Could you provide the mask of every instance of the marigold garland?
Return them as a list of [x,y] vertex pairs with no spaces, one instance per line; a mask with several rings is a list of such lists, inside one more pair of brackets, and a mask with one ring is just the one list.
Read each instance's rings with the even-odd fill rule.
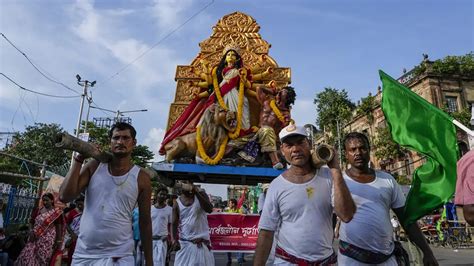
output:
[[279,109],[276,105],[276,104],[275,100],[271,100],[270,102],[270,106],[273,111],[279,120],[284,124],[286,123],[285,119],[283,115]]
[[[232,133],[228,133],[229,137],[229,138],[234,139],[238,138],[240,134],[242,119],[244,98],[244,94],[245,90],[244,85],[245,85],[241,77],[239,80],[239,97],[237,115],[237,125],[235,129]],[[228,108],[225,103],[222,97],[219,86],[217,78],[217,73],[216,75],[217,68],[214,68],[212,73],[213,75],[213,80],[214,90],[219,104],[223,109],[228,110]]]
[[217,71],[217,67],[216,66],[213,70],[212,74],[213,76],[213,81],[214,91],[215,93],[219,104],[223,109],[228,110],[228,109],[223,99],[221,94],[220,89],[218,82],[216,71]]
[[240,80],[239,89],[239,97],[237,115],[237,124],[235,129],[232,133],[228,133],[230,139],[235,139],[239,137],[242,124],[243,107],[244,99],[244,83],[241,78]]
[[200,131],[201,127],[197,125],[196,132],[196,139],[198,151],[199,156],[203,159],[206,164],[211,165],[215,165],[223,158],[225,151],[226,146],[228,141],[228,137],[226,136],[225,135],[224,141],[220,144],[218,152],[215,157],[211,159],[207,154],[204,148],[201,137]]

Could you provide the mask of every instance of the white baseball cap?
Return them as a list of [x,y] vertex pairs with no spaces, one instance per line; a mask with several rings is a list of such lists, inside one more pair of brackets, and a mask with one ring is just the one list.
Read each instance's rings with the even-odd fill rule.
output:
[[287,137],[299,135],[301,136],[308,137],[306,131],[307,130],[303,127],[297,126],[295,124],[291,124],[287,126],[280,131],[279,136],[281,142],[284,142],[284,138],[285,140]]

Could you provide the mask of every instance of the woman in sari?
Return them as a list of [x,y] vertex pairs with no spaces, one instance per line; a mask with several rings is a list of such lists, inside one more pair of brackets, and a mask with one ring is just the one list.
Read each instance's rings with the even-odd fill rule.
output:
[[31,220],[32,228],[28,242],[15,263],[15,265],[22,266],[41,266],[54,265],[56,259],[54,257],[61,253],[63,236],[62,231],[64,220],[62,212],[59,208],[54,208],[54,196],[50,193],[45,193],[42,197],[43,206],[33,212]]

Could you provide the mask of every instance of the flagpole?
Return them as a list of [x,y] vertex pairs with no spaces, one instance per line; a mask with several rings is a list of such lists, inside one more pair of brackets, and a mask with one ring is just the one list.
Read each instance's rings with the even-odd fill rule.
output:
[[468,134],[473,137],[474,137],[474,131],[471,130],[458,121],[454,119],[453,118],[452,123]]

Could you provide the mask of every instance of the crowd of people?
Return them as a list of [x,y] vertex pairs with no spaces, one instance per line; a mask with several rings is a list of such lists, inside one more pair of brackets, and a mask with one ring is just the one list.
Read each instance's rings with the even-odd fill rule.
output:
[[[175,250],[174,265],[215,265],[211,247],[207,214],[214,210],[207,193],[187,180],[184,184],[179,197],[169,200],[167,188],[158,188],[152,205],[150,176],[131,162],[131,153],[136,143],[136,131],[130,124],[116,123],[110,131],[112,159],[108,164],[90,160],[83,166],[85,158],[78,153],[60,189],[59,197],[62,202],[74,202],[75,206],[64,215],[62,210],[54,206],[54,196],[48,192],[42,196],[42,206],[33,214],[30,233],[24,247],[15,261],[15,265],[59,265],[62,252],[67,248],[68,264],[77,265],[135,265],[138,260],[145,265],[166,265],[169,261],[169,254]],[[266,265],[268,259],[278,265],[334,265],[338,260],[340,265],[363,265],[374,262],[380,265],[398,265],[402,253],[394,238],[390,214],[391,209],[398,217],[406,199],[394,178],[386,173],[370,168],[368,163],[370,148],[367,137],[360,133],[349,133],[344,140],[345,155],[351,167],[343,173],[339,167],[338,155],[325,167],[315,168],[310,159],[311,146],[304,128],[291,124],[280,131],[281,150],[286,160],[291,166],[273,181],[265,191],[265,201],[261,213],[258,238],[253,265]],[[415,223],[404,228],[411,240],[424,252],[424,265],[438,265],[435,258],[419,229]],[[333,212],[341,221],[338,252],[333,250]],[[227,211],[233,213],[242,213],[235,200],[231,198]],[[244,258],[241,254],[237,253],[238,262],[242,263]]]
[[[258,130],[250,126],[248,101],[242,91],[253,86],[241,70],[242,60],[236,49],[227,49],[219,66],[212,74],[204,75],[206,89],[212,82],[218,90],[201,92],[166,135],[160,153],[175,138],[194,130],[204,109],[216,102],[238,113],[236,137],[251,132],[255,133],[255,141],[262,147],[261,152],[269,156],[273,169],[283,169],[286,162],[289,166],[264,189],[258,203],[259,231],[253,265],[370,265],[407,265],[408,259],[405,251],[398,241],[401,227],[412,242],[423,252],[423,264],[438,265],[435,257],[416,223],[400,224],[405,203],[405,197],[395,179],[389,174],[370,167],[370,142],[363,133],[351,132],[343,140],[343,152],[350,167],[342,172],[337,154],[323,167],[314,166],[311,159],[311,144],[304,127],[297,126],[291,121],[290,110],[296,96],[292,87],[285,87],[277,91],[259,86],[255,88],[256,97],[262,106]],[[214,210],[206,191],[188,181],[184,182],[179,196],[169,197],[167,187],[159,187],[152,202],[150,175],[132,162],[132,152],[136,145],[136,131],[130,124],[119,122],[111,127],[109,134],[112,159],[105,163],[76,154],[59,192],[59,201],[73,204],[65,211],[55,206],[54,195],[47,193],[42,195],[40,208],[34,211],[29,227],[20,227],[19,233],[1,240],[1,265],[13,264],[22,266],[61,265],[62,261],[70,265],[84,266],[115,265],[167,265],[170,261],[170,253],[175,252],[174,265],[199,265],[212,266],[215,262],[211,247],[207,214]],[[471,222],[472,197],[459,192],[456,201],[465,205],[464,211]],[[237,208],[236,199],[229,199],[227,212],[245,214],[245,208]],[[472,171],[464,170],[457,182],[472,182]],[[334,233],[334,216],[340,221],[336,237]],[[244,157],[254,157],[252,149],[246,147]],[[473,167],[472,159],[460,161],[466,167]],[[244,263],[243,253],[236,253],[238,263]],[[332,248],[335,237],[339,238],[337,251]],[[263,73],[252,77],[254,81],[262,78]],[[228,264],[232,263],[232,253],[228,253]],[[279,152],[285,158],[280,161]]]

